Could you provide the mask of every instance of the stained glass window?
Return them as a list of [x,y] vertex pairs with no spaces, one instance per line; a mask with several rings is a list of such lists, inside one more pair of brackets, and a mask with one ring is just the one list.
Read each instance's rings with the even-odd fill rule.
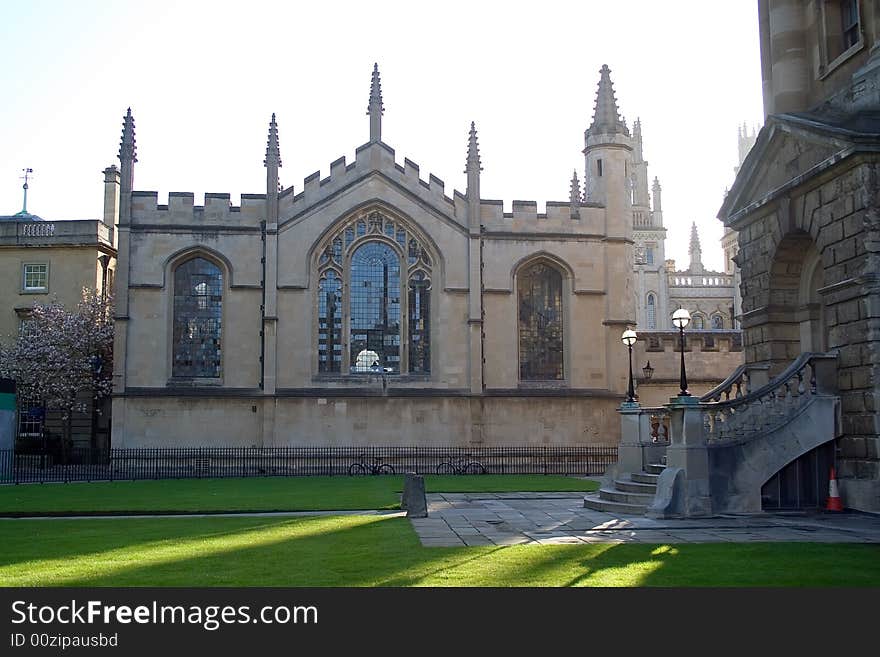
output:
[[216,378],[221,376],[221,349],[222,297],[223,283],[221,269],[204,258],[195,257],[178,266],[174,273],[173,320],[172,348],[173,352],[172,377]]
[[342,359],[342,283],[335,271],[328,269],[319,281],[318,317],[318,368],[320,372],[340,372]]
[[517,284],[519,311],[519,360],[521,380],[563,380],[563,328],[562,277],[559,271],[543,262],[528,266],[519,274]]
[[408,307],[409,325],[409,372],[414,373],[430,373],[430,281],[423,272],[417,272],[410,278]]
[[387,243],[370,241],[357,248],[351,258],[350,312],[350,372],[373,372],[400,373],[400,311],[400,257]]
[[[374,210],[352,218],[328,236],[317,251],[317,360],[319,373],[339,373],[430,374],[431,275],[432,261],[421,237],[400,221]],[[345,348],[346,331],[349,344]]]

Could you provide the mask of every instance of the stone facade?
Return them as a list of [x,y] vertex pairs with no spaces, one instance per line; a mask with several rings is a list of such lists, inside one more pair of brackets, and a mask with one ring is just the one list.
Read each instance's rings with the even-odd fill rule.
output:
[[[467,191],[447,193],[443,181],[431,174],[425,181],[414,161],[395,162],[395,150],[381,141],[382,101],[378,69],[374,69],[369,106],[370,140],[356,150],[355,162],[333,161],[328,177],[308,176],[301,189],[279,189],[280,146],[278,127],[273,115],[266,154],[267,194],[242,194],[240,207],[230,206],[229,194],[206,194],[204,206],[195,206],[193,194],[172,192],[161,206],[156,192],[132,191],[136,154],[133,117],[126,116],[120,153],[121,183],[117,216],[121,268],[117,279],[113,425],[114,446],[361,444],[483,445],[616,443],[620,434],[616,410],[625,395],[628,371],[619,335],[635,322],[632,174],[636,140],[619,116],[607,66],[602,68],[593,122],[585,134],[585,195],[575,179],[570,200],[549,203],[540,215],[535,202],[513,201],[511,213],[503,213],[502,202],[480,197],[480,162],[475,125],[468,136]],[[359,329],[365,306],[377,299],[363,289],[369,287],[393,292],[381,298],[381,313]],[[213,291],[181,293],[183,276],[192,268]],[[207,327],[214,332],[194,356],[181,345]],[[203,372],[180,374],[207,353],[210,367]],[[384,275],[370,279],[358,276],[384,258]],[[204,307],[216,313],[207,321],[196,316]],[[365,251],[374,254],[366,265],[360,257]]]
[[[0,216],[0,278],[4,283],[0,288],[0,340],[8,341],[16,339],[34,304],[58,301],[67,307],[75,307],[81,298],[83,287],[99,292],[112,292],[116,263],[116,246],[113,219],[47,221],[24,210],[16,215]],[[72,424],[72,438],[74,447],[105,446],[109,443],[109,403],[104,414],[93,414],[91,409],[84,413],[75,413]],[[19,400],[19,434],[25,441],[39,439],[44,424],[37,418],[27,419],[26,411],[39,405],[35,400]],[[118,172],[114,166],[104,172],[108,207],[113,208],[112,202],[118,193]],[[59,415],[49,409],[44,428],[51,434],[61,435],[61,421]],[[92,400],[85,397],[84,402],[91,406]]]
[[738,232],[745,354],[747,363],[766,363],[777,373],[803,352],[837,352],[837,384],[842,404],[842,438],[838,441],[837,464],[844,504],[857,509],[880,511],[880,386],[880,339],[876,334],[880,312],[880,120],[880,8],[872,2],[799,2],[763,0],[759,3],[766,121],[719,214],[727,227]]

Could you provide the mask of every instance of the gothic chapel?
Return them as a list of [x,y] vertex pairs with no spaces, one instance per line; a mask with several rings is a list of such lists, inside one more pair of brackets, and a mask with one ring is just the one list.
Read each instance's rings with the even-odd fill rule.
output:
[[195,206],[193,193],[169,193],[167,205],[159,205],[156,191],[134,191],[135,128],[131,110],[124,118],[119,167],[105,170],[105,215],[117,218],[119,257],[117,280],[113,426],[114,447],[342,445],[496,445],[618,443],[620,428],[616,410],[626,394],[628,365],[620,334],[636,322],[631,175],[634,148],[642,149],[619,116],[608,66],[602,66],[592,123],[585,133],[585,194],[574,179],[569,200],[546,203],[546,213],[538,215],[536,201],[512,201],[512,213],[503,212],[502,201],[481,198],[477,130],[471,123],[466,160],[467,190],[449,194],[434,174],[423,180],[416,162],[395,163],[395,151],[381,140],[383,106],[378,67],[374,67],[368,107],[369,141],[356,149],[355,161],[335,160],[326,179],[315,173],[300,188],[279,190],[280,146],[275,115],[269,124],[265,194],[242,194],[240,207],[231,206],[229,194],[205,194],[204,206]]

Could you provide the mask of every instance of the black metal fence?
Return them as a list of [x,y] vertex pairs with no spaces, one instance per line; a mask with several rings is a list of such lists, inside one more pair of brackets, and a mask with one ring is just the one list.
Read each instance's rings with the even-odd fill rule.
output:
[[388,464],[399,474],[406,472],[433,474],[444,469],[441,464],[478,462],[487,474],[528,474],[601,475],[609,465],[617,461],[617,446],[584,445],[577,446],[485,447],[408,447],[388,446],[236,448],[181,448],[81,449],[17,452],[10,450],[0,450],[0,482],[10,483],[244,477],[326,475],[347,475],[352,464],[364,461],[368,473],[371,465]]

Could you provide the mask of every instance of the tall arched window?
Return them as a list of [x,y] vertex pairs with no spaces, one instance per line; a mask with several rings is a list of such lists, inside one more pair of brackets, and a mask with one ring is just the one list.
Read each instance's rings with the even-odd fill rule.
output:
[[723,329],[724,327],[723,317],[718,314],[711,316],[711,325],[712,329]]
[[704,329],[704,324],[705,324],[703,315],[698,314],[694,314],[692,317],[693,325],[694,330],[700,330]]
[[647,295],[646,310],[646,328],[650,330],[656,329],[656,310],[655,297],[652,293]]
[[179,265],[174,272],[172,359],[172,376],[187,378],[219,378],[221,374],[221,344],[223,277],[220,268],[204,258],[194,257]]
[[386,242],[370,241],[357,248],[351,259],[350,314],[350,372],[377,372],[400,373],[401,313],[400,284],[400,257]]
[[563,380],[563,330],[562,275],[556,268],[542,262],[526,266],[519,274],[517,280],[519,314],[519,363],[521,380]]
[[342,282],[338,273],[334,269],[329,269],[324,272],[319,281],[318,318],[318,363],[320,372],[340,372],[342,359]]
[[[431,274],[432,260],[419,237],[409,226],[378,211],[367,211],[342,224],[325,239],[318,255],[317,351],[318,373],[340,373],[429,374],[431,360],[430,337]],[[343,349],[343,339],[347,329],[348,349]]]

